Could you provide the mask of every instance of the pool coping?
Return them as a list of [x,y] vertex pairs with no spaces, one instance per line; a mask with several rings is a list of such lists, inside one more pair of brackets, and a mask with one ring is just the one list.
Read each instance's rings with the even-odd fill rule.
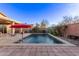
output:
[[31,45],[40,46],[38,45],[45,46],[77,46],[66,41],[55,36],[49,33],[32,33],[29,35],[34,34],[47,34],[51,36],[64,43],[66,44],[41,44],[43,43],[39,44],[27,43],[12,43],[0,44],[0,46],[11,46],[9,45],[16,46],[14,45],[18,46],[20,45],[20,46],[24,45],[23,46],[27,45]]
[[55,36],[49,33],[48,34],[53,37],[67,45],[72,46],[77,46],[65,40]]

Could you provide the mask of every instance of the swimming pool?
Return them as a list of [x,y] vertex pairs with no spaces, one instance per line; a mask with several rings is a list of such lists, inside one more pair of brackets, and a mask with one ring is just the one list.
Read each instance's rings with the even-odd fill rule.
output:
[[22,38],[24,39],[17,42],[18,43],[29,43],[38,44],[42,43],[43,44],[62,44],[64,43],[51,36],[47,34],[32,34],[28,36],[24,38]]
[[68,42],[68,41],[63,40],[65,39],[61,39],[57,37],[52,35],[53,34],[47,33],[48,34],[40,33],[29,33],[31,34],[27,36],[22,39],[19,40],[13,43],[16,43],[12,45],[34,45],[39,46],[37,45],[45,46],[43,45],[47,46],[49,45],[52,46],[77,46],[73,44]]
[[29,36],[25,38],[24,38],[22,42],[25,43],[41,43],[45,44],[43,43],[52,44],[56,44],[54,43],[58,44],[62,44],[64,43],[60,41],[55,39],[56,38],[54,38],[47,34],[33,34]]

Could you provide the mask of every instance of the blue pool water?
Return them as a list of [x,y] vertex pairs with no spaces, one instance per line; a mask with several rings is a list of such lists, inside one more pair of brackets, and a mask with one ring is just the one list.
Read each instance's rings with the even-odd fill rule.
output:
[[62,44],[62,42],[51,36],[47,34],[33,34],[29,36],[24,38],[23,40],[19,41],[19,43],[39,43],[37,44],[41,43],[46,44],[44,43],[51,44]]

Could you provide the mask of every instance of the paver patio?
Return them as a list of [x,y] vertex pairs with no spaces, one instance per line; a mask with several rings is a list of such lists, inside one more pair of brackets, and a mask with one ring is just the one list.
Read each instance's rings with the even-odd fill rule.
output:
[[8,46],[0,46],[0,56],[79,56],[79,47],[75,46],[46,46],[48,45],[44,46],[38,45],[40,46],[36,45],[38,46],[32,45],[11,45],[13,46],[9,45],[10,46],[6,45]]
[[[22,39],[22,35],[22,34],[17,34],[14,36],[9,35],[11,34],[2,34],[4,35],[0,36],[0,44],[12,43],[17,41],[21,39]],[[25,37],[29,35],[30,35],[30,33],[26,33],[24,34],[23,35],[23,37]]]
[[[17,41],[17,40],[21,39],[22,35],[20,34],[21,35],[17,34],[19,35],[13,36],[13,37],[9,35],[5,35],[0,37],[0,56],[79,56],[79,46],[60,46],[62,45],[57,46],[56,44],[56,46],[52,45],[31,45],[27,44],[25,45],[21,44],[17,45],[18,44],[12,44],[12,43]],[[24,37],[28,36],[29,34],[30,36],[29,32],[27,36],[27,34],[24,34]],[[7,42],[9,45],[6,45]]]

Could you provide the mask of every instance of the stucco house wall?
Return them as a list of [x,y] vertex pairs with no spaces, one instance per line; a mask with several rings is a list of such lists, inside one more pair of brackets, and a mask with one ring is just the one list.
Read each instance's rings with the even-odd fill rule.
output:
[[67,25],[67,27],[65,33],[66,36],[72,35],[75,36],[79,36],[79,23],[74,23],[76,24],[71,24]]

